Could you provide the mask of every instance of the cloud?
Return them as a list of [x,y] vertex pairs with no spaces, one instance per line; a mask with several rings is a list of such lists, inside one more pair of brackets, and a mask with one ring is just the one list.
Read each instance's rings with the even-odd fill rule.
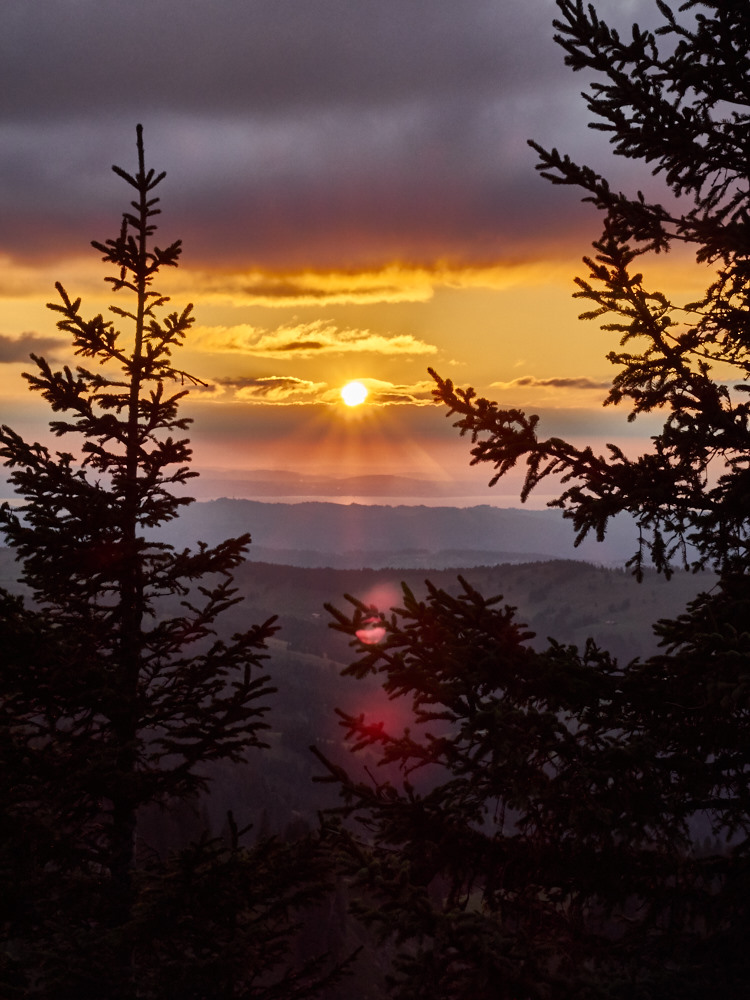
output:
[[65,348],[65,342],[57,338],[40,336],[31,332],[26,332],[17,337],[0,334],[0,363],[9,363],[28,362],[31,352],[38,355],[46,354],[53,359],[56,352]]
[[519,388],[551,388],[594,390],[610,389],[611,381],[599,381],[586,376],[539,378],[528,375],[519,377],[509,381],[500,381],[491,383],[492,388],[510,389]]
[[[429,113],[416,124],[398,110],[385,113],[396,122],[365,122],[357,113],[321,111],[321,122],[278,120],[271,131],[253,119],[224,120],[146,116],[145,131],[148,162],[169,175],[159,190],[164,209],[157,239],[163,242],[180,237],[185,245],[185,263],[200,267],[239,266],[266,269],[370,268],[400,260],[426,265],[440,259],[476,264],[536,254],[540,246],[570,242],[594,213],[580,207],[576,195],[554,188],[534,175],[534,156],[524,143],[530,130],[524,119],[513,123],[496,107],[466,135],[468,124],[441,120],[449,112]],[[84,251],[90,240],[117,236],[120,213],[130,198],[123,184],[110,171],[111,161],[132,169],[134,157],[133,121],[143,116],[136,111],[119,123],[67,121],[41,129],[29,123],[0,124],[0,167],[4,180],[0,201],[4,222],[0,250],[19,259],[49,259],[62,251]],[[478,113],[467,108],[458,119],[472,118]],[[242,144],[230,140],[235,133],[244,136]]]
[[424,355],[437,353],[436,347],[419,340],[409,334],[389,335],[374,333],[368,330],[342,329],[326,319],[279,328],[272,331],[247,325],[228,327],[200,327],[195,332],[192,346],[207,352],[228,353],[240,353],[258,357],[277,358],[284,356],[302,358],[369,352],[384,355]]
[[298,405],[319,402],[325,398],[329,386],[324,382],[317,383],[309,380],[286,376],[267,376],[263,377],[239,377],[225,378],[217,380],[220,386],[234,390],[234,399],[249,403],[260,403],[276,405]]
[[36,259],[116,234],[120,205],[129,195],[109,169],[112,162],[133,167],[134,123],[144,122],[148,160],[170,175],[159,193],[165,198],[164,239],[181,236],[193,261],[303,267],[366,266],[396,260],[430,262],[442,256],[462,261],[502,260],[552,234],[564,235],[580,212],[576,197],[556,190],[535,176],[528,136],[553,144],[584,119],[579,87],[551,40],[552,3],[520,4],[511,0],[431,0],[431,4],[328,0],[279,5],[278,0],[216,0],[211,4],[167,0],[104,4],[99,0],[37,0],[13,6],[0,39],[0,146],[2,241],[9,254]]
[[425,380],[412,384],[397,384],[382,380],[369,378],[361,378],[357,380],[362,382],[368,390],[368,405],[384,406],[399,405],[424,406],[436,404],[432,391],[434,387],[434,382]]
[[392,265],[384,268],[341,271],[304,271],[295,273],[254,270],[233,271],[225,269],[219,272],[186,268],[169,276],[170,289],[176,294],[189,291],[194,295],[198,289],[202,301],[215,301],[237,305],[261,305],[267,307],[312,306],[367,304],[378,302],[425,302],[433,296],[436,277],[432,271],[403,265]]
[[[134,168],[134,123],[144,123],[148,164],[168,172],[159,240],[184,239],[187,263],[206,267],[369,268],[395,261],[429,264],[442,258],[464,264],[553,255],[598,235],[592,208],[580,206],[578,193],[551,185],[536,175],[528,138],[569,151],[595,167],[606,162],[610,180],[649,191],[650,172],[638,175],[638,163],[612,161],[606,137],[587,129],[580,79],[566,69],[552,38],[553,0],[433,0],[427,5],[411,0],[322,0],[281,3],[276,0],[158,0],[103,3],[99,0],[38,0],[10,5],[0,36],[0,175],[1,249],[21,260],[47,260],[117,234],[119,215],[130,196],[109,165]],[[623,13],[621,0],[598,0],[597,9],[621,24],[653,12],[653,0],[638,0]]]
[[555,266],[522,259],[497,264],[469,265],[436,260],[429,267],[402,262],[377,268],[288,272],[253,270],[231,270],[211,271],[198,268],[185,268],[167,275],[170,293],[199,295],[203,302],[211,301],[238,306],[290,307],[348,305],[366,305],[375,303],[428,302],[438,289],[486,288],[496,290],[553,279],[559,275],[561,281],[569,283],[569,264]]
[[[213,397],[224,403],[240,402],[278,406],[312,404],[341,405],[340,386],[332,386],[326,382],[316,382],[291,376],[272,375],[268,376],[232,376],[219,378],[212,385],[217,386]],[[365,377],[358,379],[368,388],[367,406],[379,406],[408,405],[420,407],[435,404],[432,392],[433,382],[423,381],[412,384],[397,384],[383,380]]]
[[[453,0],[431,0],[428,15],[422,3],[406,2],[320,0],[279,5],[277,0],[217,0],[209,5],[178,0],[129,0],[128,4],[102,5],[101,0],[80,0],[61,6],[57,0],[35,0],[32,11],[21,3],[6,20],[0,49],[5,76],[5,115],[49,121],[66,114],[76,99],[83,110],[155,107],[173,113],[189,107],[209,115],[230,108],[239,113],[254,112],[267,118],[304,112],[317,107],[379,108],[403,101],[405,93],[415,99],[445,101],[502,87],[511,93],[564,77],[561,60],[545,63],[540,58],[550,50],[550,4],[519,5],[512,0],[465,0],[458,9]],[[84,64],[73,57],[83,52],[90,56]]]

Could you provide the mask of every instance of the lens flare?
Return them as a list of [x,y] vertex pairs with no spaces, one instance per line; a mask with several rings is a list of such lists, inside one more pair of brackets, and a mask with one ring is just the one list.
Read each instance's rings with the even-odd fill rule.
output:
[[386,630],[381,621],[378,617],[372,617],[365,620],[360,628],[355,633],[358,640],[367,645],[375,645],[381,642],[385,636]]

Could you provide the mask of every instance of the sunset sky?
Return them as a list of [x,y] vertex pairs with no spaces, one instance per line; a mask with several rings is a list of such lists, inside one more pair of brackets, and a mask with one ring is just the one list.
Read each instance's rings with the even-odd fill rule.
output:
[[[72,359],[46,306],[59,279],[92,315],[112,301],[92,239],[115,237],[130,192],[109,167],[135,168],[135,124],[143,122],[148,164],[169,174],[161,187],[160,243],[184,239],[183,265],[161,283],[177,308],[192,300],[198,320],[179,364],[210,384],[188,402],[197,467],[209,473],[273,468],[341,476],[364,472],[404,474],[446,482],[463,477],[484,484],[491,469],[468,471],[468,448],[431,400],[427,366],[494,399],[541,414],[545,431],[597,443],[648,434],[647,425],[626,426],[625,414],[600,407],[612,370],[604,355],[616,344],[594,324],[578,322],[573,280],[600,229],[596,214],[574,190],[553,186],[536,175],[529,137],[604,170],[614,184],[643,188],[654,182],[636,165],[612,158],[604,135],[587,129],[582,77],[567,70],[552,37],[552,0],[56,0],[12,1],[4,7],[0,48],[0,256],[0,384],[3,420],[27,437],[43,438],[49,412],[21,379],[30,350],[63,364]],[[598,0],[600,13],[622,27],[654,16],[652,0]],[[687,260],[666,259],[653,272],[661,286],[688,296],[697,276]],[[359,378],[371,392],[363,406],[348,409],[339,398],[341,385]]]

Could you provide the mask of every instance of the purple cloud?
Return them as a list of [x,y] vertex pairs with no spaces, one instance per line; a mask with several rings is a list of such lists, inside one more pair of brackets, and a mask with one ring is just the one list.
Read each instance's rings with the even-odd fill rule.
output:
[[0,363],[9,363],[28,362],[30,353],[40,355],[45,353],[53,357],[55,352],[65,348],[65,341],[56,338],[40,336],[34,333],[26,332],[17,337],[0,334]]

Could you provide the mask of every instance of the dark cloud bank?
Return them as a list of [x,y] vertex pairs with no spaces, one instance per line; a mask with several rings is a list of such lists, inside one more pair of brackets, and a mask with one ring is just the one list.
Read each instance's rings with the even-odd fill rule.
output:
[[25,258],[52,257],[106,235],[123,191],[109,170],[111,163],[134,165],[134,123],[144,122],[149,159],[171,175],[164,193],[168,233],[183,236],[192,258],[271,267],[370,265],[387,260],[487,261],[517,255],[546,240],[559,240],[582,215],[574,194],[555,191],[535,176],[529,136],[551,144],[574,133],[587,143],[578,91],[582,82],[568,74],[552,38],[553,2],[519,3],[513,0],[356,0],[214,0],[131,0],[124,2],[37,0],[7,6],[0,46],[0,148],[2,232],[0,250]]

